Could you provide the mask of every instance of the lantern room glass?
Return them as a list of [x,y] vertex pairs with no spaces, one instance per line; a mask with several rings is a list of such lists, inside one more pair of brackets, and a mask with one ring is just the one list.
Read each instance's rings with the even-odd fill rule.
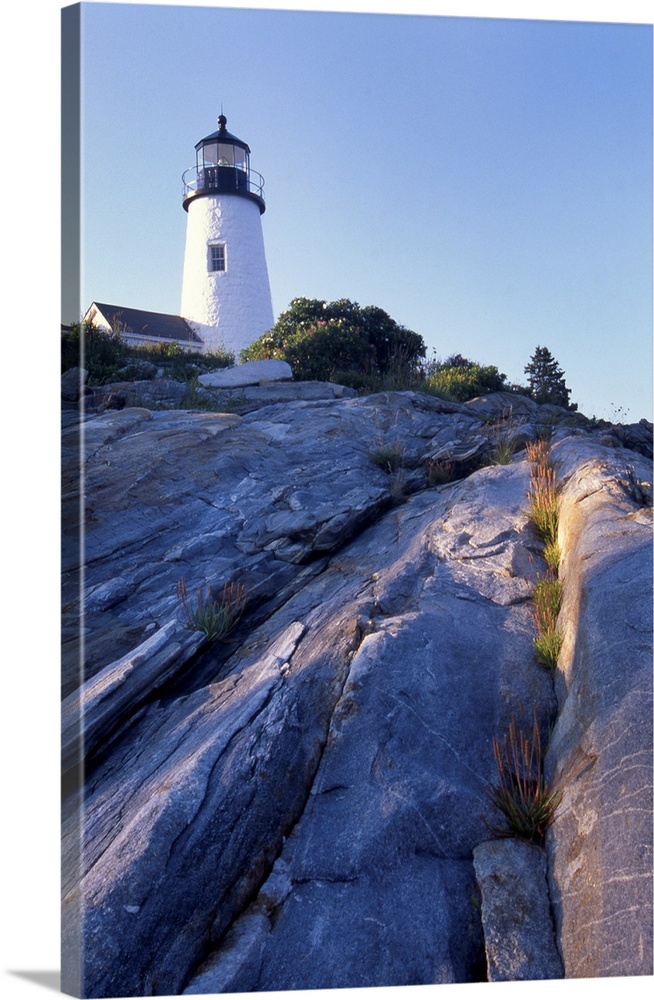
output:
[[248,168],[248,152],[240,146],[232,143],[218,142],[203,144],[197,152],[197,166],[199,170],[209,167],[222,166],[232,167],[247,172]]

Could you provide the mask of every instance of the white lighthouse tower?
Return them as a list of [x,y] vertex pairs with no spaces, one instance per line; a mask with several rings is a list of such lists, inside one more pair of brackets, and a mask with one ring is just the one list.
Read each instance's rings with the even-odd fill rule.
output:
[[218,119],[218,130],[196,144],[196,164],[183,174],[183,206],[188,216],[182,291],[181,314],[201,338],[204,352],[223,347],[237,353],[249,345],[274,324],[261,221],[265,206],[263,195],[263,177],[250,167],[250,147],[226,130],[226,117],[222,113]]

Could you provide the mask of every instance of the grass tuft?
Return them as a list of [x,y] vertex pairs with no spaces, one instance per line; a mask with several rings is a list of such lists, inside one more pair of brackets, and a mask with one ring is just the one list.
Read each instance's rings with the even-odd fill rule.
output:
[[403,466],[404,454],[403,448],[399,442],[392,442],[392,443],[381,445],[369,454],[373,462],[389,474],[395,472]]
[[455,473],[454,463],[444,459],[429,458],[425,466],[428,486],[433,487],[446,484],[454,480]]
[[182,623],[190,630],[204,633],[209,642],[225,638],[233,629],[243,613],[246,602],[245,590],[242,584],[226,583],[219,599],[212,598],[211,590],[205,599],[202,586],[197,588],[195,607],[189,604],[185,579],[183,576],[177,584],[177,595],[180,602]]
[[527,459],[534,468],[540,465],[547,466],[551,466],[550,449],[550,442],[539,437],[536,441],[527,441],[525,447]]
[[562,594],[562,586],[560,581],[552,572],[538,580],[535,586],[533,594],[533,607],[537,633],[534,639],[534,649],[537,661],[543,666],[553,671],[556,667],[562,643],[562,638],[557,627],[557,621],[561,606]]
[[512,407],[503,412],[501,418],[494,426],[492,430],[493,444],[493,458],[494,464],[503,465],[509,465],[517,447],[518,433],[521,421],[516,420],[513,415],[513,410]]
[[561,581],[552,574],[548,574],[544,578],[540,578],[536,583],[533,594],[534,615],[539,632],[552,632],[555,628],[561,605],[562,593]]
[[543,551],[543,556],[550,572],[556,574],[558,571],[560,560],[560,550],[558,540],[546,542]]
[[555,631],[541,634],[536,636],[533,641],[535,656],[537,661],[540,665],[553,672],[556,669],[562,644],[562,637],[556,629]]
[[556,669],[563,639],[556,625],[561,605],[562,590],[558,575],[560,552],[558,540],[559,519],[556,474],[550,455],[550,442],[540,439],[527,444],[526,453],[531,465],[530,489],[528,495],[531,507],[530,517],[544,545],[543,554],[548,569],[545,577],[538,580],[534,588],[533,601],[537,634],[534,640],[534,650],[537,662],[551,671]]
[[487,792],[491,802],[502,815],[505,826],[486,824],[494,835],[500,837],[514,837],[542,844],[547,830],[553,819],[563,793],[556,787],[558,782],[548,783],[544,776],[544,751],[541,745],[540,729],[535,705],[531,741],[523,731],[518,732],[516,720],[512,720],[502,740],[493,739],[493,747],[498,776],[498,782]]
[[530,517],[541,539],[546,545],[555,543],[557,539],[559,518],[556,479],[555,470],[548,464],[540,463],[533,468],[528,496],[531,504]]

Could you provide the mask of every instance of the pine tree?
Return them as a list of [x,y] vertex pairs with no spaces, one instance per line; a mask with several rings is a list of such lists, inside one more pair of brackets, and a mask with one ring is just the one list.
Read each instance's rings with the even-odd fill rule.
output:
[[569,404],[570,391],[567,387],[564,377],[564,372],[547,347],[538,346],[530,359],[530,363],[525,366],[524,371],[528,376],[530,394],[537,403],[549,403],[576,410],[576,404]]

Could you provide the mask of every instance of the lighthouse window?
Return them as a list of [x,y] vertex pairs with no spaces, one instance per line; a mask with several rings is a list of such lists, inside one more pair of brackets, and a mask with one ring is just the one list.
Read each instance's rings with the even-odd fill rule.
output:
[[211,144],[203,146],[198,158],[199,166],[215,166],[217,162],[217,144]]
[[209,270],[213,272],[224,271],[226,270],[226,252],[225,244],[210,245]]

